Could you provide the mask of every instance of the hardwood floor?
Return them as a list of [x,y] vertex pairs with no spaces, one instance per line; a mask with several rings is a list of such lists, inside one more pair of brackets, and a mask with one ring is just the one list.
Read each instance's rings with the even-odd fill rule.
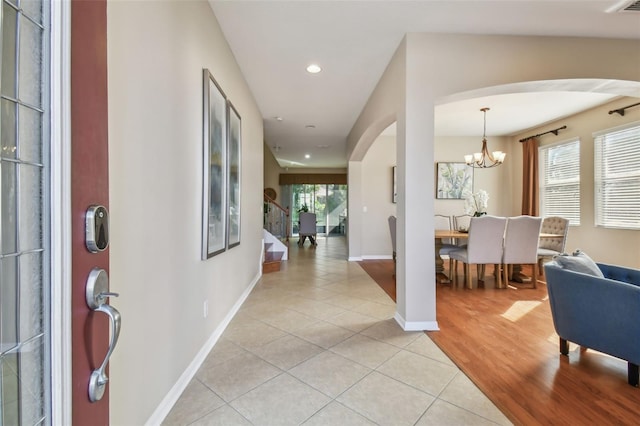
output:
[[[436,290],[438,323],[441,331],[426,333],[503,412],[515,424],[529,425],[542,424],[585,425],[640,425],[640,390],[627,384],[627,362],[571,344],[569,357],[560,356],[558,339],[553,326],[545,285],[539,281],[537,289],[516,288],[512,283],[507,290],[493,289],[493,277],[489,277],[484,288],[466,290],[462,286],[438,285]],[[395,300],[395,282],[392,277],[393,263],[389,260],[359,262],[374,280]]]

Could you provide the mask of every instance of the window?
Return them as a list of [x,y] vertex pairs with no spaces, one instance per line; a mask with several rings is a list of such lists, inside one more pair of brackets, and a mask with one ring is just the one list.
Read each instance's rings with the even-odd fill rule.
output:
[[559,216],[569,219],[571,225],[580,225],[580,142],[578,138],[569,141],[539,148],[539,176],[540,210],[542,216]]
[[595,217],[596,225],[609,228],[640,229],[640,123],[636,122],[630,125],[608,130],[594,134],[595,163],[594,168],[595,190]]

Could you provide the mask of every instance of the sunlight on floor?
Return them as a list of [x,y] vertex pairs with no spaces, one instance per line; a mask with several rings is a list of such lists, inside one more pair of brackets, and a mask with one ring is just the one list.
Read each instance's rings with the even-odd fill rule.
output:
[[501,315],[504,318],[513,322],[517,321],[542,304],[542,302],[538,301],[516,301],[506,312]]

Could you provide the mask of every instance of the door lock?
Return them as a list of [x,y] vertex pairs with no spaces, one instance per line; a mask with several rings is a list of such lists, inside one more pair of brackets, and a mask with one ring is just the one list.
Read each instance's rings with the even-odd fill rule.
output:
[[88,250],[93,253],[104,251],[108,247],[109,241],[109,217],[107,209],[103,206],[97,205],[93,205],[88,208],[85,218],[85,242]]

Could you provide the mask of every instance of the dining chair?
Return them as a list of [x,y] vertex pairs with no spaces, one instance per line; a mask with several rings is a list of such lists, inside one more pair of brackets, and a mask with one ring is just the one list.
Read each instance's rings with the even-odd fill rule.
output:
[[454,215],[453,217],[453,221],[454,229],[457,230],[467,230],[469,229],[470,221],[472,216],[468,214],[463,214],[465,215]]
[[306,238],[308,237],[313,247],[317,246],[317,241],[316,214],[308,212],[301,212],[299,216],[299,238],[298,245],[301,246],[303,245]]
[[[453,215],[453,228],[454,230],[467,232],[469,228],[470,223],[471,215],[467,214],[461,215]],[[467,243],[465,238],[464,240],[455,240],[455,244],[460,247],[464,247]]]
[[542,217],[518,216],[516,217],[509,217],[507,221],[504,242],[504,251],[502,265],[505,286],[508,283],[512,268],[514,264],[532,265],[533,276],[532,277],[532,287],[536,289],[538,276],[537,263],[537,254],[542,224]]
[[[459,248],[455,243],[454,239],[442,239],[442,246],[439,252],[441,258],[444,256],[449,259],[449,276],[450,278],[453,271],[453,261],[450,257],[449,254],[451,251]],[[451,231],[453,229],[452,224],[452,220],[451,216],[436,214],[434,216],[434,229]]]
[[[477,264],[477,269],[478,281],[484,281],[485,264],[493,264],[498,272],[503,256],[503,240],[507,219],[504,217],[488,216],[471,217],[469,226],[467,246],[463,248],[459,248],[450,252],[449,255],[454,261],[454,269],[457,270],[457,262],[460,261],[464,263],[464,271],[465,283],[467,288],[473,288],[470,270],[470,264]],[[496,273],[496,287],[501,288],[502,286],[500,273]],[[455,277],[457,281],[457,273]]]
[[394,272],[393,276],[395,277],[396,273],[396,224],[397,220],[396,216],[393,216],[393,215],[388,217],[388,223],[390,232],[392,247],[392,255],[394,266]]
[[538,260],[538,272],[543,275],[544,271],[542,265],[544,259],[550,259],[555,255],[559,255],[564,252],[569,228],[569,220],[565,218],[557,216],[550,216],[543,219],[542,224],[541,233],[561,235],[563,237],[553,238],[541,238],[539,243],[537,252]]

